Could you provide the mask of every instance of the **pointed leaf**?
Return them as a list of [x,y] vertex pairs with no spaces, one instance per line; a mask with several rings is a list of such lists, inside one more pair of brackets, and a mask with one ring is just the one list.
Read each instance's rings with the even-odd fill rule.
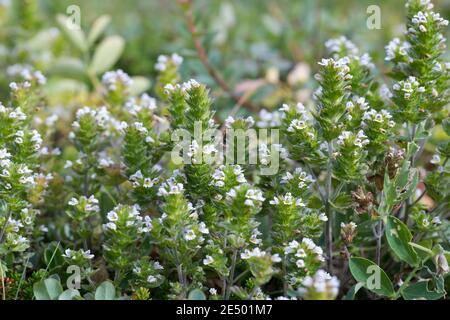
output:
[[88,46],[86,38],[84,32],[79,28],[74,28],[70,27],[71,23],[70,18],[62,14],[58,14],[56,18],[59,27],[62,32],[72,44],[74,46],[82,52],[86,52],[88,50]]
[[80,292],[78,290],[74,289],[68,289],[61,293],[61,294],[58,298],[58,300],[74,300],[78,298],[81,298]]
[[405,224],[397,218],[389,216],[387,220],[386,229],[386,237],[389,245],[398,258],[406,262],[412,266],[416,266],[419,261],[417,254],[413,248],[409,243],[412,239],[411,233]]
[[444,293],[440,293],[435,291],[429,291],[428,286],[428,282],[430,281],[422,281],[411,285],[402,290],[402,295],[405,300],[436,300],[442,298],[444,295]]
[[395,293],[393,286],[389,278],[383,269],[371,261],[364,258],[356,257],[352,257],[349,264],[350,270],[354,278],[359,282],[363,283],[365,288],[379,295],[389,297],[393,297]]
[[109,70],[114,66],[121,56],[124,49],[125,43],[123,38],[119,36],[111,36],[106,38],[100,43],[96,49],[90,66],[90,70],[95,74],[99,74]]
[[59,281],[53,278],[49,278],[38,282],[33,285],[33,290],[36,300],[57,300],[60,295],[63,291],[63,289]]
[[114,300],[116,296],[115,288],[113,284],[109,281],[105,281],[98,287],[97,288],[95,294],[95,300]]
[[103,15],[98,18],[95,21],[92,26],[88,36],[88,41],[89,45],[90,45],[94,44],[96,40],[100,37],[110,23],[111,19],[112,18],[108,15]]

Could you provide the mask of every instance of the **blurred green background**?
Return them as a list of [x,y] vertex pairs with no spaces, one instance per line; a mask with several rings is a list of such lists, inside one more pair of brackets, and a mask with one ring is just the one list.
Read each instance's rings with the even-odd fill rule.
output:
[[[307,99],[314,85],[313,76],[317,61],[324,55],[324,41],[344,34],[359,46],[362,52],[369,52],[381,71],[386,70],[384,63],[384,46],[395,36],[401,36],[405,13],[404,1],[356,0],[339,1],[335,0],[232,0],[225,1],[211,0],[194,0],[194,17],[204,46],[212,63],[221,73],[232,88],[246,88],[252,84],[245,80],[266,79],[264,83],[251,98],[259,104],[268,108],[276,107],[281,101]],[[176,0],[0,0],[0,65],[4,72],[0,79],[1,93],[5,97],[8,80],[6,69],[15,64],[29,64],[43,70],[46,75],[60,80],[66,76],[54,71],[56,62],[62,57],[74,57],[79,58],[80,54],[59,34],[55,17],[59,14],[65,14],[68,6],[75,5],[80,7],[82,29],[87,32],[97,18],[103,14],[111,15],[111,22],[105,31],[106,35],[119,35],[125,39],[125,48],[115,67],[121,68],[131,75],[141,75],[154,82],[155,75],[154,64],[159,54],[179,53],[185,59],[181,71],[183,78],[194,77],[210,86],[215,94],[217,104],[225,109],[232,107],[233,102],[219,90],[197,57],[190,34],[187,30],[183,12]],[[369,30],[365,23],[369,15],[366,11],[369,5],[378,5],[381,10],[381,30]],[[298,62],[311,69],[306,78],[294,85],[287,82],[288,77]],[[450,0],[435,0],[436,11],[448,19],[450,15]]]

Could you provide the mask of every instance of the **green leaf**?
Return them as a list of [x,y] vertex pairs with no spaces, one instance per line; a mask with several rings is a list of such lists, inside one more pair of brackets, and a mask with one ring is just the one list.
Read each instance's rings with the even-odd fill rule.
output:
[[60,295],[63,291],[63,289],[59,281],[53,278],[49,278],[38,282],[33,285],[33,289],[34,297],[38,300],[57,300]]
[[428,286],[429,281],[421,281],[416,283],[409,286],[402,290],[401,294],[405,300],[436,300],[442,298],[444,295],[444,293],[440,293],[435,291],[429,291]]
[[92,26],[88,36],[88,41],[89,45],[90,45],[94,44],[97,39],[101,36],[109,24],[110,24],[111,18],[109,15],[103,15],[98,18],[95,21]]
[[352,198],[349,194],[341,193],[329,203],[333,206],[332,207],[339,211],[346,211],[344,210],[350,208],[353,202]]
[[84,81],[87,79],[86,68],[82,61],[78,59],[74,58],[65,57],[57,60],[52,66],[50,70],[50,74],[66,78],[79,80]]
[[412,266],[416,266],[419,261],[417,254],[413,248],[409,243],[412,239],[411,233],[405,224],[397,218],[389,216],[387,220],[386,229],[386,237],[389,245],[394,252],[398,258],[406,262]]
[[449,137],[450,135],[450,118],[447,118],[442,121],[442,127],[445,132]]
[[124,49],[125,43],[124,39],[119,36],[111,36],[104,39],[98,46],[95,51],[91,64],[89,68],[93,73],[98,74],[102,73],[111,69],[119,59]]
[[95,294],[95,300],[114,300],[116,296],[115,288],[113,284],[109,281],[105,281],[98,287],[97,288]]
[[195,290],[190,291],[188,297],[189,300],[206,300],[206,296],[205,295],[202,291],[198,289],[193,289]]
[[58,300],[73,300],[81,298],[80,292],[78,290],[74,289],[68,289],[61,293],[61,294],[58,298]]
[[379,295],[390,297],[394,297],[395,293],[393,286],[389,278],[383,269],[371,261],[364,258],[358,257],[352,257],[349,264],[350,270],[353,276],[358,282],[363,283],[365,288]]
[[434,255],[433,251],[428,248],[425,247],[419,244],[413,243],[414,242],[409,242],[410,245],[414,248],[419,250],[419,252],[417,252],[420,256],[421,254],[423,258],[427,258]]
[[129,89],[131,95],[136,96],[146,91],[150,88],[151,84],[150,80],[144,77],[140,76],[136,76],[132,77],[132,83]]
[[344,300],[354,300],[357,293],[363,286],[364,288],[364,283],[360,282],[357,283],[351,287],[343,299]]
[[84,53],[88,50],[88,44],[84,32],[79,28],[71,28],[70,25],[71,25],[70,18],[62,14],[58,14],[56,18],[59,27],[62,32],[72,44],[74,46],[79,50]]

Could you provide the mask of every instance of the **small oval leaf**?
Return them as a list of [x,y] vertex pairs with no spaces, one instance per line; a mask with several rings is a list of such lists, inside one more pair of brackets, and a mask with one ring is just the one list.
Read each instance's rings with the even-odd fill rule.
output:
[[397,257],[412,266],[416,266],[419,261],[418,256],[414,249],[409,243],[412,239],[411,233],[405,224],[397,218],[390,215],[387,220],[386,229],[386,237],[389,245]]
[[206,296],[205,295],[202,291],[198,289],[193,289],[195,290],[190,291],[188,297],[189,300],[206,300]]
[[96,289],[95,296],[95,300],[113,300],[116,298],[116,294],[114,285],[109,281],[105,281]]
[[363,283],[365,288],[379,295],[389,297],[393,297],[395,293],[393,286],[390,280],[385,271],[373,262],[367,259],[359,257],[354,257],[350,259],[349,267],[351,272],[353,276],[358,282]]
[[98,46],[95,51],[90,67],[90,69],[93,73],[98,74],[102,73],[111,69],[119,59],[124,49],[125,43],[124,39],[119,36],[111,36],[104,39]]
[[63,289],[60,283],[57,279],[53,278],[47,278],[49,279],[42,280],[38,282],[33,285],[33,290],[36,300],[57,300],[60,295],[63,291]]
[[92,26],[88,36],[88,41],[89,45],[93,45],[96,41],[102,34],[105,30],[109,24],[112,18],[108,15],[103,15],[98,18],[95,21]]

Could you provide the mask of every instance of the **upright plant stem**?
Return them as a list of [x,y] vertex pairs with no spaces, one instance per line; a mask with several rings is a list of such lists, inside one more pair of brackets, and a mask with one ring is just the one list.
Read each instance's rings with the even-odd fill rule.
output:
[[233,250],[231,269],[230,270],[230,274],[228,282],[228,286],[226,287],[225,298],[227,300],[229,300],[231,293],[231,288],[234,281],[235,268],[236,266],[238,250],[236,249]]
[[383,221],[380,219],[377,224],[374,228],[373,230],[377,241],[376,252],[376,261],[377,265],[380,265],[381,258],[381,254],[382,238],[384,231]]
[[332,212],[330,204],[330,200],[332,191],[332,172],[331,159],[333,151],[332,144],[330,140],[328,143],[328,158],[326,178],[326,193],[325,195],[326,199],[325,208],[328,219],[326,227],[326,238],[328,258],[327,263],[328,272],[332,272],[332,266],[333,256],[332,258],[333,250],[333,221]]

